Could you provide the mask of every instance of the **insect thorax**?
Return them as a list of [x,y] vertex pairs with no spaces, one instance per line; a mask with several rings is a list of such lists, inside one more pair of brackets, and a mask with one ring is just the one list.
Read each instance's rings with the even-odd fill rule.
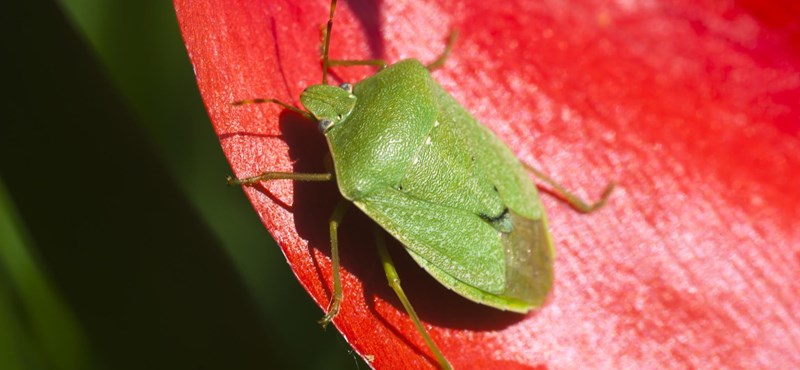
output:
[[406,60],[397,63],[354,85],[353,93],[356,100],[351,113],[325,133],[333,159],[340,190],[347,199],[356,200],[385,187],[396,186],[402,179],[405,171],[413,160],[417,151],[436,121],[438,110],[430,84],[435,84],[425,67],[416,60]]

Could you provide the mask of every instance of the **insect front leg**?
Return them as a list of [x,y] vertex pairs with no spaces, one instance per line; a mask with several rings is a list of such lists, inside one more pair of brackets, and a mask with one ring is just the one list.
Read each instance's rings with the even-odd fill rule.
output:
[[[427,64],[426,68],[430,71],[443,67],[451,52],[458,36],[458,31],[452,30],[449,36],[447,45],[441,54],[433,61]],[[382,59],[368,59],[364,60],[327,60],[327,67],[338,66],[361,66],[366,65],[379,67],[379,69],[383,69],[387,67],[387,62]]]
[[438,348],[421,322],[404,292],[401,286],[400,279],[395,267],[392,259],[386,247],[383,237],[383,232],[376,225],[375,230],[375,236],[379,254],[389,285],[394,291],[400,300],[406,311],[411,318],[416,328],[429,348],[431,350],[442,369],[451,369],[453,368]]
[[386,60],[380,59],[368,59],[364,60],[328,60],[328,67],[337,66],[365,66],[363,65],[372,66],[376,66],[380,69],[386,68],[387,64]]
[[385,68],[387,64],[385,60],[378,59],[362,60],[329,60],[330,36],[333,25],[333,17],[337,0],[333,0],[331,1],[329,18],[327,22],[321,26],[321,48],[320,48],[323,66],[322,77],[322,84],[327,84],[328,69],[333,66],[351,66],[368,65],[377,66],[381,69]]
[[537,177],[551,186],[557,195],[561,197],[576,210],[582,213],[590,213],[604,206],[616,185],[613,181],[608,183],[599,200],[591,204],[589,204],[579,197],[567,190],[561,185],[545,174],[537,169],[523,162],[524,167],[531,172]]
[[347,210],[349,204],[345,199],[341,199],[337,205],[329,221],[329,229],[331,241],[331,253],[333,284],[333,291],[327,314],[318,322],[325,328],[339,312],[343,294],[339,269],[338,238],[338,228]]
[[233,102],[232,105],[236,106],[252,104],[273,103],[280,105],[285,108],[291,111],[301,115],[306,118],[312,121],[316,121],[311,114],[303,110],[283,102],[276,99],[257,98],[255,99],[249,99],[237,101]]

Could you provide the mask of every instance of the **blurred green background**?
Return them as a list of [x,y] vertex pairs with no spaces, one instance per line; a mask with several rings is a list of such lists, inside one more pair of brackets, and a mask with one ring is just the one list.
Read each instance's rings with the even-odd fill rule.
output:
[[261,224],[241,190],[225,187],[224,176],[230,172],[199,96],[170,1],[28,0],[0,5],[0,29],[4,57],[2,119],[0,123],[0,369],[44,369],[165,368],[207,369],[228,368],[327,369],[364,367],[335,330],[323,331],[315,322],[322,314],[296,281],[280,251]]

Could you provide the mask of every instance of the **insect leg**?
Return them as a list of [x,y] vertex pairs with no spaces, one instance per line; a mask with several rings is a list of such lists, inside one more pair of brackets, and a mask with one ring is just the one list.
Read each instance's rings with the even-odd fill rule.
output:
[[368,59],[366,60],[329,60],[329,67],[334,66],[361,66],[365,65],[376,66],[380,68],[380,69],[384,69],[387,65],[386,61],[382,59]]
[[599,200],[591,204],[586,203],[586,202],[566,189],[547,175],[533,167],[525,163],[523,163],[526,169],[532,172],[537,177],[551,186],[557,195],[561,197],[576,210],[582,213],[590,213],[604,206],[608,198],[616,185],[613,181],[608,183]]
[[249,99],[237,101],[233,102],[232,105],[236,106],[252,104],[270,103],[274,103],[282,106],[287,109],[291,111],[299,114],[312,121],[316,121],[311,114],[303,110],[283,102],[276,99],[270,99],[258,98],[256,99]]
[[[448,58],[458,37],[458,31],[452,30],[449,36],[447,45],[441,54],[432,62],[426,65],[426,68],[431,71],[442,67]],[[366,60],[328,60],[328,66],[353,66],[368,65],[377,66],[383,69],[387,66],[387,62],[382,59],[370,59]]]
[[458,36],[458,30],[452,30],[449,35],[448,42],[443,52],[432,62],[426,65],[426,68],[430,71],[437,69],[442,67],[448,58],[452,50],[456,40]]
[[296,181],[328,181],[332,179],[332,173],[305,173],[283,172],[265,172],[259,175],[240,179],[229,176],[227,178],[227,184],[230,186],[238,185],[245,186],[252,186],[262,181],[267,181],[281,179],[288,179]]
[[333,66],[353,66],[368,65],[377,66],[381,69],[385,68],[387,64],[385,60],[378,59],[360,60],[329,60],[330,35],[333,24],[333,17],[337,0],[332,0],[331,2],[329,18],[326,24],[322,25],[321,30],[321,50],[323,66],[323,73],[322,84],[327,84],[327,79],[328,69]]
[[331,254],[333,282],[333,291],[328,311],[324,317],[318,322],[325,328],[338,313],[343,294],[339,269],[338,238],[338,228],[347,210],[349,204],[345,199],[341,199],[337,205],[333,213],[330,218],[329,224],[329,228],[331,240]]
[[[337,205],[329,221],[329,226],[331,241],[331,251],[333,282],[333,293],[327,314],[318,322],[325,328],[338,313],[342,297],[342,289],[339,268],[338,241],[338,227],[347,210],[348,202],[342,199]],[[296,181],[330,181],[333,177],[331,173],[304,173],[282,172],[265,172],[260,175],[240,179],[229,176],[227,178],[227,182],[229,186],[237,185],[246,186],[252,186],[262,181],[267,181],[279,179],[288,179]]]
[[400,300],[406,311],[409,315],[418,331],[419,332],[439,363],[442,369],[451,369],[453,368],[438,348],[419,319],[410,302],[406,296],[401,286],[400,279],[395,268],[392,260],[386,247],[383,237],[383,232],[376,225],[375,230],[375,236],[379,254],[389,285],[394,291]]

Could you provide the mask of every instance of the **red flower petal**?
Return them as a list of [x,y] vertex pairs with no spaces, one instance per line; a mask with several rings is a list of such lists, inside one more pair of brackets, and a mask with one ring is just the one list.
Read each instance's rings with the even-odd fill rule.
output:
[[[457,368],[794,368],[800,366],[800,232],[793,226],[800,217],[800,20],[797,2],[707,1],[596,2],[468,1],[351,1],[340,3],[336,15],[330,56],[340,59],[387,58],[390,62],[413,56],[428,62],[441,51],[450,28],[461,31],[451,60],[433,76],[482,122],[495,131],[525,161],[535,164],[587,198],[595,198],[609,179],[621,183],[606,209],[590,215],[580,215],[549,195],[543,194],[557,250],[555,289],[545,307],[526,316],[506,313],[470,303],[443,288],[413,264],[398,247],[392,248],[407,293],[444,353]],[[232,107],[231,101],[257,97],[276,98],[297,105],[301,89],[320,82],[319,35],[328,13],[327,1],[175,1],[177,14],[205,103],[236,176],[249,176],[265,171],[322,171],[326,146],[314,125],[275,105]],[[341,245],[345,300],[335,324],[353,347],[380,369],[434,367],[435,362],[386,283],[373,243],[368,219],[352,210],[343,227]],[[331,286],[327,220],[339,195],[333,184],[274,181],[246,191],[262,220],[282,248],[298,279],[322,308],[327,307]],[[355,82],[373,72],[368,68],[337,68],[334,80]]]

